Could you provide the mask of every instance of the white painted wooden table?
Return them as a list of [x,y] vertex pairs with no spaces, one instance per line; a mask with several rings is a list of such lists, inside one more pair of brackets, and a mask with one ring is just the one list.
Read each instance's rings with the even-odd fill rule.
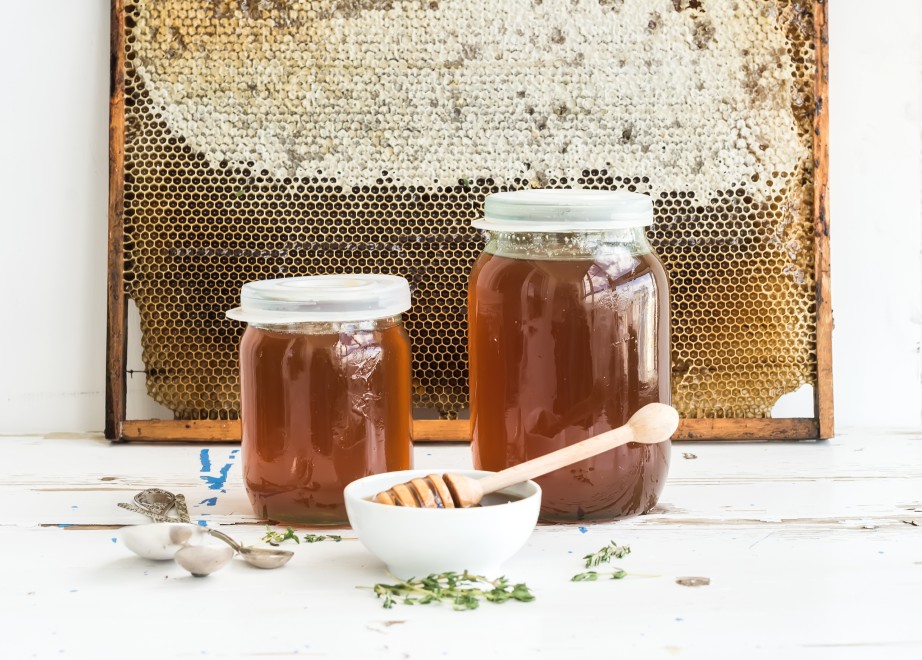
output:
[[[194,579],[173,563],[135,558],[118,540],[117,527],[144,522],[139,516],[115,506],[143,488],[158,486],[186,494],[193,518],[255,543],[266,530],[252,515],[242,486],[237,446],[114,445],[96,436],[0,437],[0,658],[170,658],[174,657],[471,658],[922,658],[922,435],[851,432],[824,443],[760,444],[676,444],[668,486],[655,514],[615,524],[539,526],[524,549],[503,567],[511,580],[527,582],[537,597],[533,603],[484,604],[476,611],[456,612],[445,606],[404,606],[384,610],[370,591],[355,587],[388,580],[383,568],[356,540],[295,546],[296,557],[283,570],[259,571],[239,561],[206,579]],[[633,552],[616,564],[632,575],[620,581],[573,583],[569,578],[582,569],[581,557],[612,541],[631,546]],[[467,446],[417,446],[418,467],[464,467],[470,463]],[[710,577],[710,586],[679,586],[677,577]]]

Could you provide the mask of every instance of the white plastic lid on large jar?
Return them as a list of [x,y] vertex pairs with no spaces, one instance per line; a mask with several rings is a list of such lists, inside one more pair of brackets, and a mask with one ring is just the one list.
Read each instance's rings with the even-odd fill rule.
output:
[[303,322],[357,322],[395,316],[408,310],[411,305],[411,295],[408,281],[398,276],[375,274],[343,274],[296,277],[250,282],[243,285],[241,292],[241,306],[226,312],[228,318],[255,324],[283,324]]
[[649,226],[653,224],[653,204],[650,196],[621,190],[614,191],[571,189],[536,189],[491,194],[486,197],[484,217],[472,222],[473,227],[492,231],[507,232],[573,232],[603,230]]

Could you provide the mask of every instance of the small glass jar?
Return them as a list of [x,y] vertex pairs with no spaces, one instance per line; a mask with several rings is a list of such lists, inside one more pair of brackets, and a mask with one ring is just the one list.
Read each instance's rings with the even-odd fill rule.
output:
[[406,279],[383,275],[330,275],[280,279],[248,283],[241,288],[241,307],[227,312],[228,317],[248,323],[240,344],[240,386],[243,472],[246,489],[257,516],[283,522],[339,525],[347,523],[342,489],[351,481],[368,475],[411,468],[411,422],[410,343],[400,317],[410,306],[410,291]]
[[[475,468],[498,471],[623,425],[640,408],[650,402],[670,403],[669,306],[666,272],[646,238],[644,227],[652,223],[652,201],[648,196],[622,191],[568,190],[532,190],[488,195],[483,219],[472,224],[489,232],[489,240],[472,273],[469,291],[469,343],[471,422]],[[614,520],[647,512],[656,504],[668,472],[670,441],[652,445],[631,443],[536,479],[543,489],[541,519],[551,521]]]

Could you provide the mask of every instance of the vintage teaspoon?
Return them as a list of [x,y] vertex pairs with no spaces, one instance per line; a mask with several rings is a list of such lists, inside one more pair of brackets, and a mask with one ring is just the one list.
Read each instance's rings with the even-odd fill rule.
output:
[[[230,545],[246,562],[255,567],[265,569],[273,569],[283,566],[293,557],[294,553],[288,550],[246,547],[242,545],[227,535],[214,529],[202,527],[202,531]],[[174,520],[160,514],[156,514],[144,507],[123,503],[118,503],[121,507],[149,517],[153,520],[160,522],[173,522]]]

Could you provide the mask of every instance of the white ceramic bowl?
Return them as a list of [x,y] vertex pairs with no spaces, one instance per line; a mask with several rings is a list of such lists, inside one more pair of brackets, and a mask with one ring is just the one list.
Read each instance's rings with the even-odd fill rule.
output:
[[[434,573],[466,570],[492,579],[501,575],[500,566],[524,545],[536,525],[541,499],[541,488],[531,480],[500,491],[499,496],[508,495],[513,501],[462,509],[422,509],[384,505],[369,500],[377,493],[416,477],[444,473],[437,470],[408,470],[365,477],[349,484],[345,490],[345,502],[350,524],[365,547],[385,563],[392,574],[399,578],[422,577]],[[488,472],[469,470],[445,470],[472,477],[486,476]]]

